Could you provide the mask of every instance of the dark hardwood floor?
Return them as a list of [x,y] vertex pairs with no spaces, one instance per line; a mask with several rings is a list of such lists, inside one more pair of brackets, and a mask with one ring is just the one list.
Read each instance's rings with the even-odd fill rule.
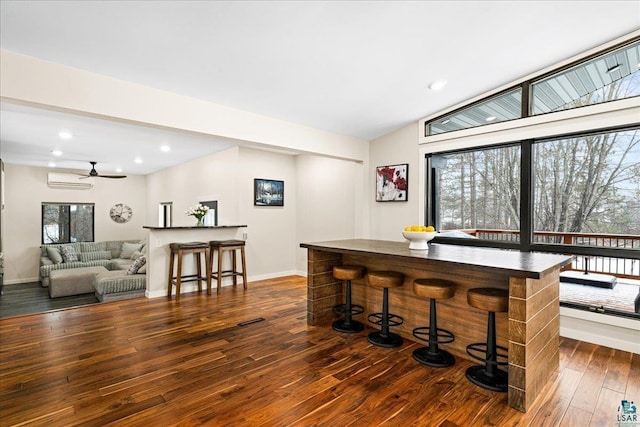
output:
[[50,298],[48,292],[48,288],[43,287],[37,282],[18,284],[4,286],[2,295],[0,298],[0,318],[3,318],[36,313],[40,313],[53,310],[80,306],[99,302],[94,294],[86,294],[73,296],[54,298]]
[[[371,346],[365,336],[371,329],[352,335],[336,333],[329,327],[313,327],[306,324],[306,279],[297,276],[250,283],[248,289],[224,287],[219,295],[184,294],[179,302],[163,298],[127,300],[0,320],[0,426],[36,425],[59,426],[81,425],[98,426],[112,425],[317,426],[543,426],[614,426],[622,398],[640,402],[640,355],[561,338],[560,367],[530,411],[524,414],[507,407],[506,395],[487,391],[468,383],[463,374],[471,362],[459,358],[452,368],[436,369],[421,366],[410,356],[417,344],[407,341],[397,350]],[[238,324],[258,318],[265,319],[244,325]]]

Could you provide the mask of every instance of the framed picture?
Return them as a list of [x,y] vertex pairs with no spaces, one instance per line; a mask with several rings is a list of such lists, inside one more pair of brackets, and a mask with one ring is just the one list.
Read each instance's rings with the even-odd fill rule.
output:
[[254,179],[254,206],[284,206],[284,181],[264,179]]
[[399,164],[397,165],[380,166],[376,168],[376,201],[380,202],[393,201],[408,201],[408,164]]

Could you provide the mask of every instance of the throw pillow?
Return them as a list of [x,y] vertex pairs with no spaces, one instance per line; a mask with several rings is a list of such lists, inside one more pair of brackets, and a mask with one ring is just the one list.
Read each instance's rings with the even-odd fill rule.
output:
[[127,271],[126,275],[132,275],[137,273],[139,269],[145,265],[146,263],[146,258],[145,256],[141,256],[135,260],[131,265]]
[[132,256],[135,251],[140,251],[142,247],[142,245],[137,243],[128,243],[126,242],[122,244],[120,258],[127,259],[131,259]]
[[48,256],[51,261],[55,264],[59,264],[63,262],[63,258],[60,252],[57,248],[51,247],[47,247],[46,250]]
[[147,266],[146,264],[140,268],[137,272],[137,274],[146,274]]
[[144,254],[140,251],[136,251],[131,255],[131,259],[135,260]]
[[66,263],[78,261],[78,257],[74,247],[72,246],[65,245],[60,247],[60,252],[62,256],[64,262]]

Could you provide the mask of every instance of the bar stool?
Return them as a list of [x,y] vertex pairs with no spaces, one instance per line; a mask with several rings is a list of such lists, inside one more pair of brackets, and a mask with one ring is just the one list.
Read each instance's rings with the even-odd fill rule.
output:
[[[467,291],[467,302],[471,306],[488,312],[487,343],[470,343],[465,350],[474,359],[483,361],[484,365],[472,366],[466,370],[466,377],[473,383],[488,390],[500,392],[506,392],[508,388],[508,373],[497,368],[508,364],[507,348],[496,345],[496,335],[495,312],[508,312],[508,290],[493,288],[474,288]],[[476,354],[484,354],[484,358]],[[505,353],[498,353],[499,349]],[[498,358],[505,360],[499,362]]]
[[[247,289],[246,267],[245,250],[245,240],[224,240],[220,241],[209,241],[210,254],[209,265],[211,269],[211,279],[216,279],[217,283],[217,293],[220,292],[223,277],[233,277],[233,285],[237,286],[237,276],[241,276],[243,280],[243,289]],[[224,251],[231,251],[232,267],[230,270],[223,270],[222,264]],[[236,250],[240,250],[242,267],[242,272],[237,270]],[[217,252],[217,270],[213,272],[213,258]],[[206,293],[211,294],[210,283]]]
[[333,329],[340,332],[351,333],[362,331],[364,329],[364,325],[358,321],[352,320],[352,316],[360,314],[364,312],[364,306],[352,304],[351,291],[351,280],[361,279],[364,276],[365,268],[360,266],[344,265],[342,266],[333,266],[333,277],[339,280],[345,281],[346,295],[345,304],[340,304],[333,307],[333,311],[337,314],[345,317],[338,320],[333,323]]
[[415,295],[428,298],[430,302],[429,317],[429,327],[418,327],[413,330],[413,336],[422,341],[428,341],[428,346],[419,348],[413,351],[413,355],[414,359],[423,364],[433,367],[445,367],[452,366],[455,362],[454,356],[447,351],[439,348],[439,344],[444,344],[453,342],[455,338],[452,332],[437,327],[436,302],[437,299],[448,299],[453,297],[455,292],[455,283],[445,280],[432,278],[416,279],[413,283],[413,291]]
[[381,330],[369,334],[368,341],[375,345],[383,347],[396,347],[402,345],[403,341],[399,335],[389,332],[389,326],[400,326],[403,322],[403,318],[397,315],[389,313],[388,302],[388,292],[389,288],[395,288],[403,286],[404,276],[402,273],[390,271],[376,271],[367,273],[367,278],[369,286],[383,288],[382,312],[369,314],[368,321],[381,326]]
[[[209,265],[209,245],[204,242],[191,242],[187,243],[170,243],[170,256],[168,282],[168,297],[171,297],[174,283],[176,287],[176,299],[180,299],[181,289],[181,283],[193,281],[198,281],[198,291],[202,290],[201,282],[205,279],[208,288],[210,286]],[[197,267],[197,274],[187,275],[182,275],[183,256],[187,254],[193,254],[195,258]],[[201,254],[205,256],[205,276],[202,275]],[[173,277],[175,258],[177,254],[177,275]]]

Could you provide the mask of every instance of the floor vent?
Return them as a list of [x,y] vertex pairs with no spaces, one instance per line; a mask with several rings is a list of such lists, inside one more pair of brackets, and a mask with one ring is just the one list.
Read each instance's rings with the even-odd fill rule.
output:
[[257,318],[245,321],[238,323],[238,326],[244,326],[255,323],[260,322],[265,320],[266,319],[259,317],[261,318]]

